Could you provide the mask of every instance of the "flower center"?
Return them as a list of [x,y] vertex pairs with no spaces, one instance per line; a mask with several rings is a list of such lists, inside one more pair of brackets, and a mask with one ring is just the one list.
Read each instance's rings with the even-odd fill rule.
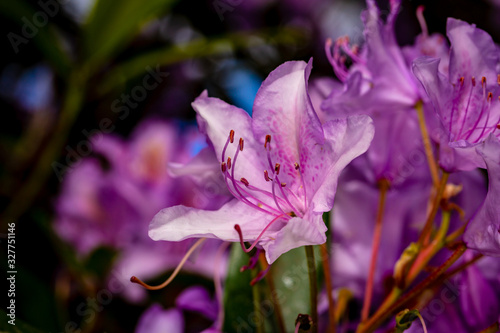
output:
[[285,182],[280,181],[280,173],[281,167],[280,163],[273,163],[271,156],[271,135],[266,135],[264,145],[266,152],[269,169],[263,170],[263,174],[265,181],[270,183],[270,190],[263,189],[253,185],[248,179],[244,178],[236,179],[235,174],[236,163],[239,155],[244,150],[244,139],[240,138],[233,157],[226,157],[227,149],[229,145],[234,143],[234,130],[231,130],[222,152],[221,161],[221,170],[224,176],[228,189],[234,197],[251,207],[271,216],[272,220],[266,225],[249,249],[246,249],[243,245],[243,238],[240,226],[236,223],[235,228],[239,235],[242,246],[246,253],[251,251],[262,237],[265,232],[277,221],[287,222],[294,217],[303,217],[306,207],[306,201],[305,188],[300,166],[297,162],[294,165],[295,170],[299,173],[302,185],[304,189],[304,194],[301,198],[290,189]]
[[[451,141],[465,140],[472,143],[476,143],[481,141],[490,134],[500,128],[500,105],[491,103],[500,103],[493,100],[493,93],[488,91],[486,77],[482,77],[480,86],[476,84],[476,80],[473,75],[468,85],[464,77],[460,77],[457,83],[454,87],[452,102],[452,107],[449,125],[449,132],[451,136]],[[500,87],[500,73],[497,78],[497,83]],[[500,132],[494,134],[498,137]]]

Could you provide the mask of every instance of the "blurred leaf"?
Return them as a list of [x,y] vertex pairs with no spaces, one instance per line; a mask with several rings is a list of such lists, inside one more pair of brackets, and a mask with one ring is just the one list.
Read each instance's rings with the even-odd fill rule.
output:
[[86,259],[84,266],[85,266],[87,272],[91,272],[101,279],[105,278],[109,272],[112,266],[113,262],[116,257],[117,251],[112,249],[108,247],[99,247],[93,251]]
[[224,321],[223,332],[236,332],[247,329],[249,324],[248,321],[249,314],[253,313],[253,303],[252,288],[249,283],[252,279],[250,269],[240,273],[240,267],[248,264],[249,256],[243,251],[237,242],[232,245],[224,291]]
[[175,0],[150,0],[146,1],[126,0],[97,0],[97,1],[84,27],[85,57],[84,62],[90,65],[91,70],[98,66],[101,62],[105,62],[122,49],[126,43],[130,41],[136,34],[142,26],[150,20],[163,14],[169,9]]
[[[63,50],[60,43],[60,39],[54,27],[50,22],[52,17],[47,17],[48,23],[40,27],[36,26],[33,22],[34,15],[38,13],[42,13],[49,16],[40,9],[36,10],[25,2],[21,0],[14,1],[0,1],[0,14],[17,23],[20,28],[26,26],[26,19],[35,29],[32,37],[24,35],[22,29],[11,32],[7,35],[16,54],[23,51],[23,46],[32,40],[40,50],[47,60],[61,77],[66,77],[71,65],[70,60],[67,55]],[[18,42],[18,38],[21,38],[23,42]]]
[[[276,262],[272,266],[272,270],[277,298],[280,303],[287,333],[288,332],[293,332],[295,328],[295,321],[298,314],[310,314],[309,293],[309,278],[308,273],[307,260],[304,247],[300,247],[292,250],[280,256]],[[322,272],[318,267],[320,265],[318,248],[314,246],[318,280],[321,280]]]
[[25,323],[16,317],[15,320],[15,326],[8,323],[9,320],[11,320],[10,317],[7,317],[7,313],[2,309],[0,309],[0,315],[2,319],[3,320],[0,320],[0,332],[17,333],[42,333],[42,331],[35,328]]
[[284,44],[299,43],[304,36],[303,33],[296,29],[288,28],[282,28],[274,31],[270,30],[257,32],[235,33],[222,37],[209,39],[203,38],[197,39],[181,45],[173,45],[158,49],[146,52],[131,59],[118,64],[110,72],[104,79],[103,83],[97,89],[99,93],[104,94],[134,78],[139,75],[146,72],[147,68],[156,68],[156,66],[164,66],[194,58],[200,58],[215,55],[230,53],[237,49],[250,48],[263,43]]

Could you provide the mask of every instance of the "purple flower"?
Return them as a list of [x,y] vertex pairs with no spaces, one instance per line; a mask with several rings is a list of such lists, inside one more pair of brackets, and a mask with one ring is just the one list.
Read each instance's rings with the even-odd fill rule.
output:
[[164,310],[159,304],[153,304],[149,309],[144,312],[138,322],[135,332],[138,333],[160,333],[165,332],[180,333],[184,333],[184,319],[181,312],[177,309]]
[[477,213],[469,223],[464,235],[464,240],[469,248],[477,250],[486,255],[500,257],[500,143],[495,136],[490,135],[482,145],[476,149],[483,158],[488,170],[489,183],[487,196],[482,206]]
[[257,94],[253,109],[253,119],[244,111],[215,98],[209,98],[205,92],[193,103],[198,119],[200,130],[207,134],[221,163],[221,168],[229,189],[235,198],[216,211],[207,211],[181,206],[166,208],[156,215],[150,226],[150,237],[156,240],[177,241],[193,237],[217,238],[232,242],[240,240],[249,241],[264,248],[268,262],[272,263],[283,253],[299,246],[324,243],[326,227],[322,220],[322,213],[332,208],[339,173],[354,158],[366,151],[373,136],[373,127],[369,117],[361,116],[332,121],[321,124],[311,104],[307,89],[307,84],[312,65],[304,62],[287,62],[273,71],[263,83]]
[[475,147],[485,140],[490,133],[500,137],[499,125],[500,121],[500,103],[497,98],[500,93],[496,68],[499,62],[498,51],[490,36],[485,32],[463,21],[449,18],[447,24],[447,34],[451,43],[451,50],[448,76],[439,71],[440,60],[432,58],[419,58],[414,62],[413,71],[424,87],[432,102],[441,123],[440,148],[440,166],[448,171],[470,170],[476,167],[484,167],[484,161],[476,151]]

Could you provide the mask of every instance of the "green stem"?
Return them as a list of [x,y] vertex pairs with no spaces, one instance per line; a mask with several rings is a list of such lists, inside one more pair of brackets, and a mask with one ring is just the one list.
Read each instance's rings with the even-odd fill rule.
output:
[[455,250],[449,258],[431,274],[401,298],[395,297],[392,305],[388,304],[382,308],[382,307],[365,323],[360,326],[357,331],[359,333],[372,332],[377,328],[392,314],[419,295],[444,274],[448,268],[460,258],[466,249],[466,245],[462,242]]
[[[264,318],[263,318],[260,306],[261,302],[259,283],[259,281],[252,286],[252,292],[254,309],[256,326],[256,332],[259,333],[264,333]],[[252,278],[256,277],[258,273],[257,269],[253,269],[252,272]]]
[[425,120],[423,109],[423,104],[420,100],[415,106],[417,111],[419,122],[420,129],[426,154],[431,175],[433,180],[433,185],[437,186],[439,182],[439,178],[437,164],[433,152],[432,147]]
[[309,281],[310,298],[311,316],[313,323],[311,330],[311,333],[317,333],[318,327],[318,323],[317,300],[317,279],[315,261],[314,254],[314,250],[312,245],[306,245],[305,248],[308,267]]

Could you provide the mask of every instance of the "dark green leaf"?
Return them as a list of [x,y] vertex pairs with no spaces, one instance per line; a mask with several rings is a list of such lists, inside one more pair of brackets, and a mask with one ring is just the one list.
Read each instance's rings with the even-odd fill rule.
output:
[[168,11],[174,0],[150,0],[146,1],[126,0],[98,0],[93,9],[84,27],[85,57],[84,62],[89,65],[91,71],[101,63],[107,61],[124,47],[137,33],[142,25]]
[[251,314],[253,311],[253,303],[252,288],[249,283],[252,279],[250,270],[240,272],[241,267],[248,264],[249,256],[243,251],[237,242],[232,245],[227,276],[224,291],[224,309],[225,313],[224,318],[224,332],[235,332],[249,330],[254,330]]
[[[18,31],[11,31],[7,36],[11,42],[11,44],[15,53],[23,51],[23,46],[32,40],[55,70],[63,77],[66,77],[70,67],[70,61],[67,55],[63,50],[60,43],[60,39],[56,32],[54,26],[50,23],[51,17],[48,17],[48,23],[40,27],[34,25],[33,20],[34,15],[40,12],[47,15],[41,8],[34,8],[21,0],[14,1],[0,1],[0,14],[20,25]],[[27,24],[26,20],[34,26],[33,36],[27,36],[23,34],[22,27]],[[22,43],[17,42],[18,38],[22,38]]]

